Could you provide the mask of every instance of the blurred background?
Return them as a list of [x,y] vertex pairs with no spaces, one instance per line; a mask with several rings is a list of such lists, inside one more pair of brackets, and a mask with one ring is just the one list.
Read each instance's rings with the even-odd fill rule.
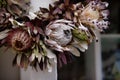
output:
[[[63,67],[59,68],[58,71],[58,80],[120,80],[120,21],[120,0],[105,0],[103,1],[108,1],[109,3],[110,16],[109,17],[110,24],[109,29],[106,30],[101,34],[98,33],[99,38],[100,37],[98,42],[94,42],[94,43],[90,45],[89,50],[85,53],[81,53],[81,57],[80,58],[76,57],[73,62],[68,64],[69,65],[63,65]],[[13,67],[12,65],[12,61],[15,55],[14,54],[11,50],[7,50],[6,52],[5,48],[0,48],[0,80],[21,80],[20,75],[20,69],[17,67]],[[78,0],[72,0],[75,1],[80,1]]]

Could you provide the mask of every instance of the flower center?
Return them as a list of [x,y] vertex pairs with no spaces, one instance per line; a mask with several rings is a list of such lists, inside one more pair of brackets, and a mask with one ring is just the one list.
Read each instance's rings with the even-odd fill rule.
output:
[[24,45],[23,44],[21,41],[16,40],[15,42],[15,46],[18,50],[19,49],[23,48]]

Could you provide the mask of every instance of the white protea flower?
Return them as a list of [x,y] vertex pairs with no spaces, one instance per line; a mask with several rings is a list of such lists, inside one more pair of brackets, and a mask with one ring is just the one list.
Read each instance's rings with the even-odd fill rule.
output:
[[105,30],[108,26],[109,22],[107,21],[106,21],[109,14],[109,11],[105,9],[108,7],[108,3],[107,2],[95,1],[91,1],[88,5],[84,7],[82,12],[80,16],[80,21],[87,26],[90,26],[101,31],[103,31],[104,28]]
[[48,35],[48,39],[45,39],[46,44],[50,46],[54,49],[58,51],[62,51],[61,52],[65,50],[70,50],[65,46],[70,43],[72,39],[72,34],[71,30],[72,30],[74,26],[72,22],[67,20],[61,19],[62,20],[57,20],[50,23],[46,28],[45,33],[47,37]]

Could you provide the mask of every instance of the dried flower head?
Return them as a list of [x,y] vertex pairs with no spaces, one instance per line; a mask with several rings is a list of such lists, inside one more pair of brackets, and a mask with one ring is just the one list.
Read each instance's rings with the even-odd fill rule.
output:
[[73,26],[74,28],[74,23],[73,25],[71,21],[60,19],[62,20],[57,20],[53,22],[52,22],[49,24],[48,25],[46,28],[45,33],[48,38],[47,40],[46,38],[46,44],[47,44],[53,48],[54,49],[59,50],[57,51],[62,51],[66,49],[66,48],[61,47],[64,46],[65,46],[71,42],[72,38],[72,34],[71,30]]
[[[29,11],[30,5],[30,0],[0,0],[0,47],[5,45],[14,49],[17,53],[13,62],[14,66],[16,64],[21,67],[27,68],[29,64],[36,69],[37,65],[38,64],[41,69],[42,70],[48,68],[50,72],[52,69],[51,63],[51,59],[53,59],[55,63],[56,61],[60,62],[60,66],[62,63],[66,64],[70,58],[71,53],[76,56],[80,56],[80,52],[84,52],[88,49],[88,45],[95,39],[97,39],[96,32],[97,31],[102,31],[107,28],[109,23],[108,20],[109,11],[105,8],[107,8],[109,3],[98,0],[92,1],[94,0],[88,0],[85,2],[73,0],[59,0],[55,1],[53,5],[49,4],[49,9],[45,8],[40,8],[40,10],[34,13],[33,13]],[[57,57],[58,59],[55,58]]]
[[28,49],[32,46],[32,42],[31,38],[26,30],[21,29],[17,28],[18,29],[14,29],[8,33],[7,39],[8,45],[9,43],[12,47],[13,48],[18,51],[23,51]]
[[109,18],[107,18],[109,14],[109,11],[105,9],[108,7],[108,3],[107,2],[95,1],[91,1],[88,5],[84,6],[86,7],[82,9],[84,10],[81,12],[80,19],[83,24],[87,25],[88,28],[89,26],[99,30],[102,31],[104,30],[102,29],[106,29],[108,26],[109,22],[106,20]]

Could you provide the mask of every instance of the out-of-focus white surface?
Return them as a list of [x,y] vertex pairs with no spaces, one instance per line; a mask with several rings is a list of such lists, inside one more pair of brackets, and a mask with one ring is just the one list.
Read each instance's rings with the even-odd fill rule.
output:
[[54,1],[58,1],[56,0],[31,0],[31,7],[30,11],[33,12],[35,12],[39,10],[39,6],[40,7],[48,8],[49,6],[50,3],[51,5]]
[[38,66],[38,71],[35,70],[30,67],[25,71],[24,69],[21,69],[20,73],[21,75],[21,79],[19,80],[57,80],[57,68],[56,63],[54,63],[52,72],[48,72],[47,70],[41,71]]

